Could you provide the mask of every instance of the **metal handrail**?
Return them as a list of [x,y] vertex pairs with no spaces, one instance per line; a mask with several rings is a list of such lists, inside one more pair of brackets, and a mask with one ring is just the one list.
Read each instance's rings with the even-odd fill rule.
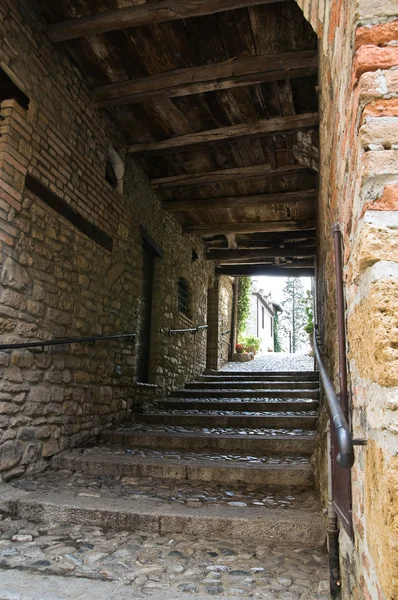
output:
[[351,432],[332,382],[329,376],[324,362],[322,358],[316,337],[316,334],[314,330],[314,351],[324,389],[328,404],[330,414],[336,433],[338,443],[339,451],[336,458],[337,462],[341,468],[349,469],[353,466],[355,457]]
[[231,332],[231,329],[229,329],[227,330],[223,331],[219,334],[222,336]]
[[174,333],[190,333],[195,334],[200,330],[208,329],[208,325],[199,325],[197,326],[192,328],[176,329],[170,329],[166,330],[166,333],[170,336]]
[[29,348],[39,347],[43,349],[47,346],[63,345],[68,344],[92,342],[127,338],[132,338],[135,340],[137,334],[131,333],[126,334],[120,334],[100,336],[92,336],[76,338],[69,338],[48,340],[37,342],[6,344],[0,345],[0,351],[9,350]]

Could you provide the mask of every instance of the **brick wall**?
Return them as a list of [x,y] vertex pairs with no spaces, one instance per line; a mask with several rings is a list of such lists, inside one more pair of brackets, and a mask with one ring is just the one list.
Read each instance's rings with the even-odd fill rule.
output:
[[[362,600],[398,598],[398,531],[397,527],[398,437],[397,413],[398,383],[398,116],[398,34],[397,5],[394,0],[357,0],[353,2],[314,0],[298,0],[305,15],[319,35],[320,62],[321,138],[321,183],[319,217],[320,251],[318,269],[318,285],[322,309],[321,326],[325,339],[325,351],[330,371],[338,383],[334,275],[331,227],[337,220],[342,227],[344,238],[344,272],[353,429],[355,437],[368,439],[368,446],[355,448],[356,460],[352,475],[354,542],[342,531],[340,536],[344,598]],[[326,499],[326,446],[324,442],[317,451],[318,479]],[[325,439],[325,429],[319,434]]]
[[[11,100],[5,101],[0,106],[0,233],[1,250],[0,343],[133,332],[140,328],[140,301],[142,270],[142,226],[163,251],[162,257],[155,258],[149,381],[155,387],[136,385],[136,347],[128,342],[111,342],[57,347],[48,351],[0,352],[0,477],[6,479],[44,467],[48,457],[66,447],[75,446],[96,435],[104,427],[127,418],[134,402],[179,386],[206,367],[206,332],[168,336],[167,330],[205,323],[207,319],[207,292],[213,277],[213,265],[203,260],[204,248],[200,238],[184,235],[178,222],[163,210],[140,167],[128,157],[122,137],[105,115],[95,109],[85,82],[63,51],[52,47],[45,35],[44,24],[27,1],[4,0],[0,7],[0,53],[2,64],[31,100],[27,111]],[[113,243],[112,251],[93,240],[27,188],[27,177],[33,177]],[[119,193],[104,179],[109,146],[113,146],[125,163],[124,194]],[[190,292],[190,318],[178,313],[177,283],[180,276],[187,280]],[[192,261],[192,249],[199,255],[199,260]]]

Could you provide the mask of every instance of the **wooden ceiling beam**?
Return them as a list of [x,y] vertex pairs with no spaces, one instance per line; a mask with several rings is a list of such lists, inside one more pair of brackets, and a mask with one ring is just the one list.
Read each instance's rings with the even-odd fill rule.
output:
[[313,50],[261,56],[257,56],[214,64],[165,72],[142,78],[96,88],[92,92],[99,107],[126,105],[139,102],[151,101],[158,98],[167,98],[184,96],[218,90],[244,86],[296,77],[305,77],[317,73],[317,52]]
[[244,139],[263,137],[277,133],[289,133],[295,131],[300,131],[317,128],[319,121],[319,117],[318,113],[305,113],[307,114],[291,115],[262,120],[252,123],[247,123],[235,125],[204,131],[177,136],[162,141],[134,144],[129,147],[128,153],[145,156],[154,156],[177,152],[181,152],[193,150],[215,144],[229,143]]
[[164,22],[196,17],[258,5],[284,1],[285,0],[163,0],[158,2],[150,2],[134,6],[99,12],[95,14],[52,24],[48,28],[48,34],[51,42],[60,42],[86,36],[90,36],[128,28],[152,25]]
[[286,192],[271,194],[262,194],[247,196],[241,196],[219,197],[207,199],[190,199],[167,201],[163,201],[163,207],[170,212],[197,210],[212,210],[238,208],[245,206],[260,206],[272,204],[287,204],[301,202],[312,202],[317,198],[317,193],[315,189],[310,189],[294,192]]
[[219,275],[242,276],[252,276],[256,275],[273,276],[293,277],[310,276],[314,276],[314,268],[292,268],[253,264],[255,265],[230,265],[216,268],[215,272]]
[[252,259],[228,261],[221,261],[217,264],[217,268],[222,267],[232,266],[234,267],[250,265],[274,266],[276,265],[282,268],[289,268],[293,269],[302,268],[314,268],[314,259],[302,259],[298,258],[296,259],[292,259],[288,262],[281,262],[280,258],[276,257],[275,259],[270,258],[266,259]]
[[187,233],[194,233],[200,235],[235,233],[236,234],[243,233],[266,232],[283,232],[294,231],[302,229],[315,229],[315,220],[307,219],[301,220],[289,220],[277,221],[237,223],[204,223],[185,225],[183,230]]
[[301,249],[294,245],[289,245],[284,248],[278,248],[250,250],[240,249],[224,249],[208,251],[205,259],[225,262],[231,260],[264,259],[268,258],[272,259],[276,257],[282,258],[291,257],[312,257],[316,255],[316,251],[315,248],[303,248]]
[[269,177],[281,176],[297,172],[303,172],[308,171],[308,167],[304,167],[299,165],[285,165],[278,168],[274,169],[268,164],[257,165],[197,173],[192,174],[188,173],[166,177],[159,178],[151,180],[151,185],[153,189],[161,191],[185,187],[191,187],[215,183],[224,183],[244,179],[248,180]]

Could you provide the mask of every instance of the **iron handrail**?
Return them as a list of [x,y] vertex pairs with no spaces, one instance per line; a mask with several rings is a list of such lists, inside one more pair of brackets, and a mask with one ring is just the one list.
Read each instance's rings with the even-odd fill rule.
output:
[[231,332],[231,329],[227,329],[229,330],[225,330],[220,333],[221,337],[222,336]]
[[170,329],[166,330],[166,333],[170,336],[174,333],[190,333],[195,334],[200,330],[208,329],[208,325],[199,325],[197,326],[192,328],[176,329]]
[[100,336],[91,336],[76,338],[68,338],[48,340],[35,342],[4,344],[0,345],[0,351],[9,350],[29,348],[39,347],[43,349],[47,346],[64,345],[68,344],[92,342],[125,338],[132,338],[135,340],[137,334],[131,333],[126,334],[119,334]]
[[314,351],[324,389],[328,404],[330,414],[336,433],[339,450],[336,459],[340,467],[346,469],[350,469],[354,463],[354,452],[352,436],[350,429],[331,380],[329,376],[324,362],[322,358],[316,337],[316,334],[314,330]]

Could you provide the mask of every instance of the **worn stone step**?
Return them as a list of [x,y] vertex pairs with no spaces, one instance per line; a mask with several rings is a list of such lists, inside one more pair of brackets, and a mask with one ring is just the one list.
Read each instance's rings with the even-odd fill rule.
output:
[[[74,478],[67,473],[57,479],[52,472],[46,489],[45,482],[34,491],[27,490],[29,482],[23,481],[25,490],[5,485],[0,488],[2,504],[16,518],[43,523],[57,523],[68,522],[87,526],[106,527],[115,531],[134,531],[138,530],[165,534],[176,533],[223,539],[237,539],[255,544],[276,543],[283,539],[285,544],[298,543],[311,546],[323,544],[325,539],[325,521],[316,497],[310,498],[305,491],[304,502],[298,501],[297,508],[269,508],[265,506],[250,506],[243,502],[236,502],[232,499],[217,505],[213,502],[204,503],[198,498],[187,499],[185,503],[174,501],[165,501],[157,497],[137,496],[135,486],[127,483],[122,487],[124,494],[120,495],[121,483],[117,480],[108,480],[107,485],[100,485],[104,478],[89,477],[78,473],[78,485],[74,486]],[[208,493],[205,487],[202,494],[205,499]],[[169,490],[174,493],[176,481]],[[131,494],[126,493],[131,486]],[[290,497],[287,491],[286,498]]]
[[123,445],[128,448],[140,447],[145,448],[160,448],[172,450],[213,450],[219,452],[227,452],[240,451],[252,454],[291,455],[307,456],[313,454],[315,434],[311,431],[296,433],[290,432],[288,433],[262,430],[261,434],[252,434],[247,430],[236,431],[235,433],[226,433],[221,428],[218,432],[213,428],[208,434],[200,428],[185,428],[184,433],[170,427],[166,430],[155,425],[146,428],[135,427],[134,425],[123,430],[103,432],[101,437],[104,442]]
[[264,390],[300,390],[304,389],[308,390],[313,389],[319,389],[319,384],[317,381],[311,382],[299,382],[295,381],[287,382],[278,381],[272,382],[262,382],[250,380],[242,381],[228,381],[223,379],[217,382],[210,381],[199,382],[195,381],[187,382],[184,389],[235,389],[239,390],[243,389]]
[[298,400],[290,399],[286,401],[274,400],[263,401],[260,399],[256,401],[251,401],[246,399],[238,400],[233,399],[231,400],[215,399],[207,400],[181,399],[177,400],[169,399],[165,399],[158,402],[160,408],[181,410],[185,409],[200,410],[218,410],[239,411],[243,410],[248,411],[313,411],[318,409],[319,402],[315,400]]
[[178,454],[167,452],[154,456],[131,454],[126,448],[105,446],[87,449],[83,451],[75,450],[62,453],[54,457],[52,461],[52,466],[57,469],[66,469],[87,474],[91,476],[100,475],[109,475],[113,477],[132,477],[136,478],[149,477],[156,479],[166,479],[235,484],[239,482],[272,486],[298,486],[302,488],[312,488],[314,483],[314,477],[309,460],[303,457],[297,458],[291,458],[288,462],[281,457],[277,457],[271,462],[267,456],[262,463],[261,457],[241,457],[234,459],[223,458],[220,454],[217,460],[198,454],[194,457],[185,453]]
[[314,379],[319,378],[319,371],[254,371],[248,370],[234,371],[224,371],[205,371],[200,377],[208,378],[209,377],[233,378],[237,377],[252,378],[256,378],[258,377],[271,379],[280,378],[286,379],[291,378],[296,378],[297,380]]
[[253,427],[257,428],[290,429],[299,428],[311,430],[315,429],[317,424],[317,416],[295,414],[293,415],[278,414],[256,415],[251,416],[245,415],[221,415],[218,410],[216,414],[206,413],[208,414],[184,413],[180,411],[167,412],[165,411],[146,414],[134,414],[135,421],[140,423],[191,426],[202,427],[217,427],[248,428]]
[[173,391],[170,395],[171,398],[218,398],[222,397],[229,398],[272,398],[276,399],[283,398],[304,398],[319,399],[319,389],[310,390],[304,389],[297,390],[297,389],[286,390],[282,389],[268,390],[254,390],[249,388],[237,389],[211,389],[208,388],[204,389],[196,389],[192,390],[188,389],[177,390]]

